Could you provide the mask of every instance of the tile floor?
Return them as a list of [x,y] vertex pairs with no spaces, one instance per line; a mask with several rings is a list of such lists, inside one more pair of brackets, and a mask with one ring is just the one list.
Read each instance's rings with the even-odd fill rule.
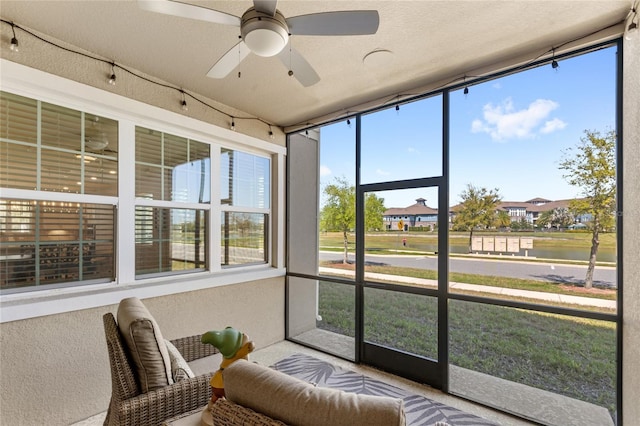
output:
[[[289,341],[283,341],[257,351],[251,354],[250,359],[264,365],[271,365],[279,360],[297,352],[304,353],[326,360],[342,367],[368,375],[425,396],[432,399],[497,422],[504,426],[523,426],[537,424],[515,418],[509,415],[471,402],[454,396],[445,394],[435,389],[365,366],[356,365],[340,358],[316,351]],[[72,426],[98,426],[103,424],[106,414],[103,412],[82,421],[73,424]]]

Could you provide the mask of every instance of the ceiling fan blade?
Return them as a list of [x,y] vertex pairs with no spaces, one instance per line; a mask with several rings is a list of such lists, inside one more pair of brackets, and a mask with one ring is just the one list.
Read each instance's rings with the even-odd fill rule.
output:
[[363,10],[361,11],[342,11],[328,12],[297,16],[286,19],[289,31],[293,35],[318,35],[322,36],[341,35],[361,35],[374,34],[377,32],[379,24],[379,16],[377,11],[373,10]]
[[233,15],[218,11],[198,6],[171,0],[138,0],[139,7],[144,10],[187,18],[227,25],[240,26],[241,22],[241,18]]
[[270,16],[274,16],[276,11],[277,0],[254,0],[254,7],[256,11],[266,14]]
[[300,53],[289,45],[278,54],[279,58],[288,69],[293,72],[293,76],[305,87],[309,87],[319,82],[320,78],[316,72],[312,67]]
[[245,59],[251,52],[246,44],[242,41],[241,41],[233,47],[222,56],[213,66],[207,74],[208,77],[221,79],[225,77],[239,65],[241,61]]

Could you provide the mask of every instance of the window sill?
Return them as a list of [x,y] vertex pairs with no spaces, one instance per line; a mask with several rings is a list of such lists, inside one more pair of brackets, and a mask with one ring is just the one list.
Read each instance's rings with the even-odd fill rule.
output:
[[285,276],[286,270],[265,266],[248,268],[242,271],[237,270],[212,273],[208,272],[160,277],[151,279],[140,280],[133,283],[118,284],[114,283],[92,285],[84,287],[71,287],[14,294],[0,296],[0,323],[8,322],[116,304],[125,298],[135,296],[142,299],[162,296],[252,281]]

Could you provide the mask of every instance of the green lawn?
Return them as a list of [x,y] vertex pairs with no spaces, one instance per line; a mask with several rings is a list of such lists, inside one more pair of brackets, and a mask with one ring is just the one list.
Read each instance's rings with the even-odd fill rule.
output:
[[[591,234],[587,232],[482,232],[476,231],[473,236],[484,236],[531,237],[534,241],[534,248],[561,247],[568,249],[583,249],[587,251],[591,248]],[[399,248],[410,251],[420,251],[420,246],[429,244],[434,245],[438,243],[437,232],[404,232],[388,231],[390,232],[367,233],[366,240],[366,248],[375,248],[376,251],[395,250]],[[322,232],[320,236],[320,247],[343,249],[343,235],[338,232]],[[449,232],[449,246],[468,247],[469,241],[469,232]],[[616,233],[605,233],[600,235],[600,250],[615,250],[616,244]],[[403,236],[418,242],[413,246],[403,247],[401,241]],[[355,234],[351,233],[347,237],[351,248],[355,246]]]
[[[454,300],[449,303],[449,348],[450,364],[593,403],[607,408],[612,414],[615,410],[616,374],[616,331],[613,323]],[[365,340],[432,358],[437,358],[437,305],[434,298],[368,288],[365,291]],[[323,281],[320,287],[319,312],[323,319],[318,327],[353,337],[355,324],[355,304],[354,287]],[[615,300],[617,291],[599,289],[586,293],[583,288],[540,281],[456,273],[450,273],[449,280],[455,282],[556,293]],[[438,244],[435,233],[390,233],[367,234],[366,245],[379,253],[392,253],[399,249],[410,251],[422,246]],[[542,232],[538,233],[503,233],[502,235],[534,237],[534,247],[563,247],[570,249],[589,250],[591,243],[589,233]],[[366,272],[407,276],[428,279],[437,279],[437,271],[376,265],[366,265]],[[325,233],[320,236],[321,249],[342,250],[342,236],[337,233]],[[450,233],[450,245],[467,246],[468,233]],[[615,234],[603,234],[600,248],[615,249]],[[400,235],[407,235],[416,246],[402,247]],[[339,263],[326,263],[322,265],[334,268],[353,269],[353,265],[343,265]],[[354,235],[350,235],[350,244],[355,242]],[[493,232],[485,235],[501,235]]]
[[[615,410],[615,387],[616,365],[615,358],[616,338],[615,325],[608,322],[596,321],[460,301],[451,301],[449,305],[450,357],[451,364],[604,406],[612,412]],[[365,296],[365,339],[434,358],[437,353],[437,310],[433,298],[371,289],[367,289]],[[318,327],[354,337],[354,291],[352,286],[323,282],[320,287],[319,312],[323,319]]]

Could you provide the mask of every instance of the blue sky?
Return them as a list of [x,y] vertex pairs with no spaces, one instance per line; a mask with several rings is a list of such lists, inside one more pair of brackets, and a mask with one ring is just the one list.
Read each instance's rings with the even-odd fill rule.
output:
[[[555,70],[549,65],[469,87],[469,95],[464,95],[462,89],[451,93],[450,163],[451,175],[450,201],[453,205],[460,200],[459,196],[468,183],[490,189],[497,188],[504,200],[519,201],[540,197],[556,200],[577,197],[580,190],[565,183],[558,165],[567,149],[576,146],[587,129],[603,132],[615,128],[616,47],[612,47],[588,54],[559,61],[559,67]],[[410,104],[401,105],[398,112],[394,108],[363,116],[362,138],[363,142],[362,183],[380,182],[441,175],[442,99],[438,96]],[[350,126],[343,122],[323,127],[321,133],[321,182],[326,185],[339,175],[355,183],[355,119]],[[435,189],[382,193],[386,207],[404,207],[414,203],[416,198],[423,197],[431,207],[437,207]]]

